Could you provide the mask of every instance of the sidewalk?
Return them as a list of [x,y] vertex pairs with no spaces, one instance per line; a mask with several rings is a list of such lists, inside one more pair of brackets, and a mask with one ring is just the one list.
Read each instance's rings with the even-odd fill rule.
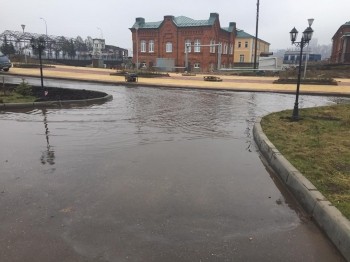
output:
[[[256,77],[234,76],[228,76],[224,75],[220,76],[223,80],[222,82],[212,82],[204,81],[202,74],[194,76],[185,76],[175,73],[170,73],[170,77],[152,78],[144,78],[140,77],[137,85],[151,86],[174,87],[213,89],[240,91],[277,92],[295,93],[296,89],[296,84],[272,84],[278,77]],[[125,81],[124,76],[112,76],[109,74],[117,72],[115,70],[109,69],[88,68],[82,67],[58,66],[54,68],[44,68],[43,71],[44,78],[70,79],[77,80],[98,82],[119,84],[124,85]],[[343,95],[350,96],[350,79],[336,79],[340,82],[338,86],[324,85],[310,85],[302,84],[300,88],[300,94],[307,94]],[[13,75],[30,76],[40,77],[40,72],[39,68],[11,68],[7,74]]]

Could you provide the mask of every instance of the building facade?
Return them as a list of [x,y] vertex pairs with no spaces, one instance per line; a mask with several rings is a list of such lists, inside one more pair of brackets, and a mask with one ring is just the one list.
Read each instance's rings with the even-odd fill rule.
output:
[[211,13],[209,19],[205,20],[196,20],[183,16],[176,17],[172,16],[164,16],[163,21],[155,22],[146,22],[144,18],[136,18],[134,25],[130,29],[132,33],[133,49],[133,63],[141,67],[160,69],[168,71],[180,70],[189,71],[211,71],[223,67],[233,67],[234,59],[234,47],[236,32],[236,23],[230,22],[227,28],[220,27],[219,15],[216,13]]
[[[236,65],[242,66],[247,65],[245,66],[250,66],[254,63],[255,51],[255,36],[253,36],[247,33],[242,30],[237,30],[236,43],[235,42],[234,55],[234,61]],[[258,38],[257,47],[257,60],[258,62],[261,55],[261,54],[265,54],[269,53],[269,50],[270,44],[267,42]]]
[[[283,58],[283,64],[293,65],[297,65],[299,64],[300,56],[300,51],[298,50],[294,50],[296,51],[286,51]],[[302,61],[305,62],[305,61],[312,62],[316,62],[321,61],[321,54],[316,54],[306,50],[306,51],[303,52]]]
[[338,63],[342,64],[346,63],[350,63],[350,21],[342,25],[337,31],[334,35],[332,39],[333,43],[332,47],[331,62],[334,63]]

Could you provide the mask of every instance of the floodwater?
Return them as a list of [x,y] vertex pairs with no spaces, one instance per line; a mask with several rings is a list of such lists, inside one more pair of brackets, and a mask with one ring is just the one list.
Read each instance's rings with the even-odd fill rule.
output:
[[[0,261],[200,261],[344,261],[334,247],[300,208],[263,164],[252,137],[252,128],[257,117],[276,111],[293,107],[294,96],[279,94],[255,93],[240,93],[224,91],[196,90],[117,86],[46,80],[46,85],[101,90],[113,95],[113,100],[104,104],[78,108],[35,110],[24,112],[0,112]],[[330,97],[300,96],[300,107],[331,104],[340,100]],[[32,84],[38,80],[28,79]]]

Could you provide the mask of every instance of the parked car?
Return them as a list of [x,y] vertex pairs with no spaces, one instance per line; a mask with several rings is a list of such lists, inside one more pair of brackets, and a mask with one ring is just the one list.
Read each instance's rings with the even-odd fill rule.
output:
[[10,67],[12,67],[12,64],[9,58],[1,52],[0,53],[0,70],[9,71]]

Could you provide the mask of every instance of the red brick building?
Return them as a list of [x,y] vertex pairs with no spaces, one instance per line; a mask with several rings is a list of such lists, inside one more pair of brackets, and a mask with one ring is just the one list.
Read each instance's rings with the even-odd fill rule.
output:
[[331,58],[331,62],[336,63],[350,63],[350,21],[341,26],[337,31],[335,34],[332,39],[333,41]]
[[[189,71],[211,71],[223,67],[227,68],[233,67],[234,55],[234,48],[236,32],[236,23],[230,22],[227,28],[220,27],[219,15],[216,13],[211,13],[209,19],[205,20],[196,20],[183,16],[176,17],[172,16],[164,16],[164,21],[154,22],[146,22],[144,18],[136,18],[134,25],[130,29],[132,33],[133,49],[133,63],[139,63],[140,67],[156,68],[169,71],[173,71],[176,69],[185,70],[186,64]],[[187,56],[185,46],[188,46]]]

